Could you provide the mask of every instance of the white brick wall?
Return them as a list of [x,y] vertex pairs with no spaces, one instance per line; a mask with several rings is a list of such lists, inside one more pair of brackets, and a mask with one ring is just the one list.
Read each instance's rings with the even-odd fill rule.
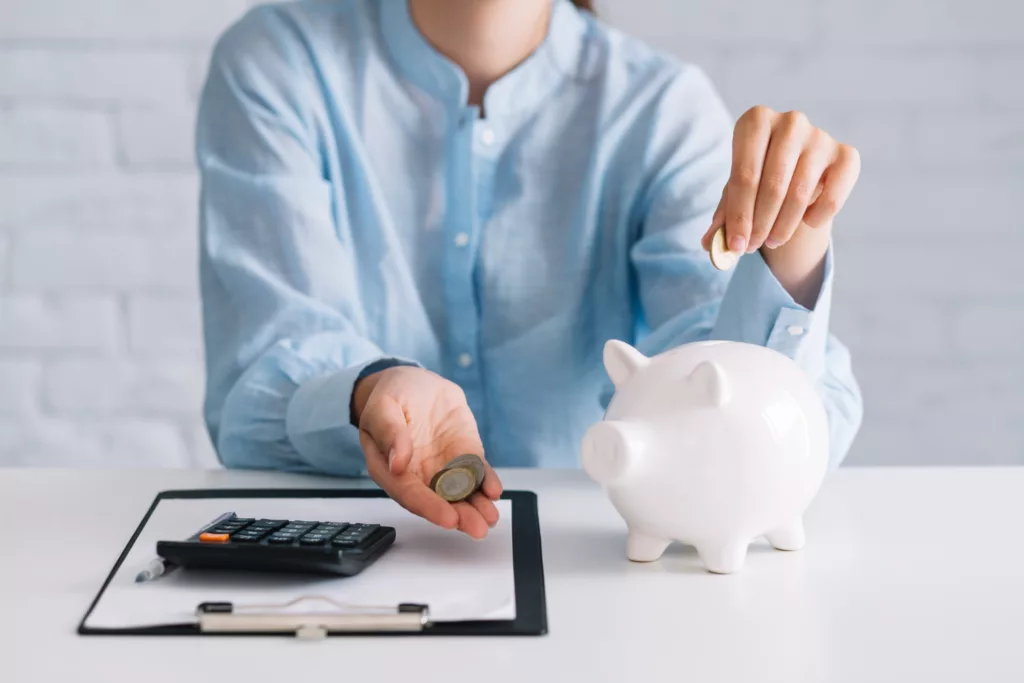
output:
[[132,231],[114,230],[91,233],[63,227],[59,230],[34,232],[17,235],[12,240],[11,284],[16,290],[79,291],[147,291],[192,292],[196,290],[195,235],[184,231],[181,235],[143,234]]
[[0,352],[18,355],[60,352],[88,353],[117,351],[121,343],[118,304],[113,298],[98,296],[83,296],[75,292],[46,296],[38,294],[20,294],[7,292],[0,301]]
[[194,361],[146,359],[141,361],[78,359],[53,361],[48,365],[43,387],[44,402],[53,414],[63,416],[102,416],[109,417],[134,416],[191,415],[202,398],[202,376]]
[[33,416],[38,410],[39,404],[38,387],[39,383],[40,367],[39,362],[28,360],[0,360],[0,387],[4,387],[0,394],[0,418],[10,418],[14,419]]
[[193,170],[191,137],[196,105],[212,40],[252,3],[248,0],[5,0],[0,3],[0,465],[172,466],[215,465],[200,417],[203,377],[195,255],[197,182]]
[[149,357],[168,356],[197,359],[202,351],[200,314],[193,297],[153,296],[131,296],[128,305],[128,341],[130,349],[135,355]]
[[27,105],[14,104],[0,108],[0,169],[15,170],[84,170],[111,166],[114,160],[113,129],[108,116],[102,112],[73,108],[59,108],[55,106]]
[[150,51],[139,49],[94,49],[86,50],[57,46],[12,49],[4,50],[4,60],[0,62],[0,97],[78,103],[122,105],[139,103],[169,105],[180,105],[190,86],[190,67],[175,50]]
[[118,116],[118,127],[121,158],[126,166],[131,169],[160,168],[190,168],[194,163],[193,148],[194,110],[183,108],[125,110]]
[[[1024,268],[1024,218],[1019,206],[1024,180],[1024,4],[1012,0],[599,0],[599,11],[612,23],[707,68],[735,115],[754,103],[805,111],[819,125],[862,150],[863,176],[837,227],[836,330],[851,347],[867,401],[864,429],[851,454],[850,463],[1024,463]],[[3,0],[0,4],[0,465],[186,466],[216,462],[201,424],[202,362],[195,265],[197,183],[193,172],[192,125],[211,40],[253,0]]]
[[126,173],[117,169],[105,172],[82,174],[43,174],[5,175],[0,188],[0,235],[6,227],[10,233],[41,233],[51,229],[73,229],[84,234],[100,235],[113,230],[127,230],[166,235],[176,235],[192,240],[192,231],[183,229],[183,225],[195,225],[198,184],[192,174],[178,171],[163,173],[136,172]]
[[89,419],[77,420],[35,416],[30,419],[8,420],[0,421],[0,462],[7,466],[54,467],[113,467],[117,468],[162,467],[184,467],[207,464],[196,456],[204,452],[200,447],[190,450],[179,426],[167,419],[142,419],[127,417],[105,420]]
[[192,43],[212,41],[224,26],[241,13],[250,3],[246,0],[176,0],[170,3],[165,0],[5,0],[0,6],[0,39],[25,40],[91,41],[138,45]]

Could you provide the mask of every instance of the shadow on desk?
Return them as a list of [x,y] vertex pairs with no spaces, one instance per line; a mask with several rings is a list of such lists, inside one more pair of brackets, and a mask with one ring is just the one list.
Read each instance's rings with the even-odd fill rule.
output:
[[[626,555],[627,530],[572,528],[546,530],[543,535],[543,550],[545,564],[558,571],[586,575],[615,575],[623,572],[636,573],[679,574],[708,574],[694,547],[676,542],[672,543],[658,561],[646,563],[631,562]],[[779,553],[762,539],[757,539],[748,547],[748,556]]]

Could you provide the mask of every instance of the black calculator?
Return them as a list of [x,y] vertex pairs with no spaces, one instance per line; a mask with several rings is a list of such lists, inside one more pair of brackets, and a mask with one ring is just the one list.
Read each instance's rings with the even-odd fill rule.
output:
[[226,513],[185,540],[163,540],[157,542],[157,554],[170,566],[186,568],[216,569],[352,576],[364,570],[392,546],[396,536],[395,528],[370,523],[241,518],[232,513]]

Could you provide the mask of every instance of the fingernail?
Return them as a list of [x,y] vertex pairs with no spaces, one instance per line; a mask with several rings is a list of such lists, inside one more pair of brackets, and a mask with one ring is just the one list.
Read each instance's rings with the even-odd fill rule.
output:
[[781,245],[781,242],[773,238],[768,238],[765,242],[765,246],[770,249],[774,249]]
[[742,252],[746,249],[747,241],[745,237],[736,235],[738,236],[733,236],[730,240],[730,251],[738,252]]
[[393,463],[396,455],[394,447],[389,450],[388,459],[388,466],[389,470],[393,470]]

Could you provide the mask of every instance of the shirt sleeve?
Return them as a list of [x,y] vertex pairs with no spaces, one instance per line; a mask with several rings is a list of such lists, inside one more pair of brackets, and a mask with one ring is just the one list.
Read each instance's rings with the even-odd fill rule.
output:
[[200,175],[200,274],[207,373],[204,417],[219,459],[226,467],[275,469],[352,476],[366,475],[357,429],[350,423],[350,402],[354,384],[361,375],[396,364],[417,365],[413,360],[389,356],[368,337],[366,316],[360,305],[353,256],[338,238],[332,217],[333,198],[316,150],[314,96],[299,85],[314,80],[299,76],[300,69],[311,68],[300,56],[283,51],[299,41],[275,39],[275,31],[284,30],[268,9],[254,10],[222,36],[215,48],[199,106],[195,148]]
[[[823,283],[813,309],[799,305],[777,280],[759,253],[745,254],[734,269],[723,272],[715,269],[699,241],[709,227],[730,172],[732,148],[732,121],[711,84],[700,71],[690,70],[666,96],[664,118],[673,117],[680,122],[653,131],[652,145],[672,148],[662,156],[670,160],[658,169],[647,193],[636,239],[631,250],[642,316],[636,347],[649,356],[689,342],[712,339],[747,342],[771,348],[793,359],[814,382],[828,414],[830,434],[830,468],[836,467],[845,459],[862,419],[862,395],[852,371],[849,350],[829,331],[834,273],[834,250],[831,244],[826,255]],[[605,404],[610,397],[610,390],[605,392]]]

